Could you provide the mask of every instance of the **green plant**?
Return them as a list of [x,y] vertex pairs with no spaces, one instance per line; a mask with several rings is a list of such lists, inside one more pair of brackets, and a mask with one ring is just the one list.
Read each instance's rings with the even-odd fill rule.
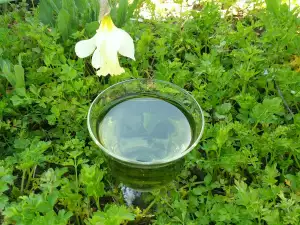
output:
[[[153,19],[138,22],[135,12],[129,13],[131,7],[139,9],[141,2],[133,1],[134,7],[124,1],[119,5],[127,9],[126,17],[121,8],[115,9],[114,22],[124,23],[123,27],[134,39],[136,49],[135,62],[121,58],[126,73],[119,76],[97,77],[88,60],[78,59],[74,51],[75,43],[96,30],[98,9],[86,6],[85,1],[42,1],[39,6],[29,10],[25,3],[7,5],[6,11],[0,15],[0,158],[0,224],[29,224],[106,224],[110,225],[125,224],[189,225],[198,224],[240,224],[299,225],[300,167],[300,81],[299,70],[300,66],[299,7],[290,10],[287,4],[280,4],[279,9],[261,8],[261,1],[257,1],[254,8],[242,15],[221,14],[219,1],[200,3],[201,10],[193,10],[183,13],[180,18],[167,17],[164,21]],[[204,110],[206,125],[204,135],[199,145],[187,156],[185,166],[177,180],[160,191],[150,193],[147,197],[145,210],[125,206],[122,195],[110,173],[101,152],[89,137],[86,124],[86,118],[89,105],[99,92],[111,85],[123,80],[138,77],[154,78],[172,82],[189,91],[197,100]],[[47,24],[40,23],[41,11],[50,9],[44,15]],[[54,2],[59,10],[55,11],[47,5]],[[69,19],[69,23],[64,22],[64,13]],[[117,1],[111,1],[112,6],[117,5]],[[155,11],[152,4],[150,11]],[[61,20],[58,27],[59,13]]]
[[[99,6],[99,0],[94,0],[90,1],[84,0],[78,0],[74,1],[68,0],[41,0],[39,7],[39,18],[44,24],[48,24],[52,26],[57,28],[62,37],[66,41],[71,35],[71,34],[83,28],[85,28],[89,34],[93,33],[94,34],[99,25],[98,19],[100,7]],[[118,27],[122,27],[133,15],[136,9],[138,9],[141,1],[139,0],[134,0],[130,5],[127,0],[121,0],[120,2],[112,1],[111,4],[112,9],[111,12],[112,17]]]
[[90,225],[98,225],[96,224],[111,225],[120,224],[125,221],[130,221],[134,220],[135,217],[134,214],[129,211],[126,207],[122,206],[110,205],[112,206],[106,206],[104,212],[97,212],[93,213],[92,218],[88,220],[87,224]]
[[15,177],[13,176],[12,175],[9,170],[6,169],[2,166],[0,166],[0,211],[2,211],[5,207],[8,202],[9,198],[5,195],[5,192],[9,190],[9,185],[12,185]]

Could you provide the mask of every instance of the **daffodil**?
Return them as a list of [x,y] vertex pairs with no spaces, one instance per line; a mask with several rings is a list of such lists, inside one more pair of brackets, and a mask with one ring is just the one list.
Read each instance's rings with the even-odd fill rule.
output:
[[89,56],[93,53],[92,60],[92,65],[97,71],[98,76],[114,75],[118,75],[124,73],[124,69],[120,66],[118,58],[118,53],[124,56],[135,60],[134,53],[134,45],[133,40],[127,32],[115,26],[109,14],[102,17],[100,24],[100,26],[95,35],[91,39],[79,41],[75,47],[75,52],[79,58],[84,58]]

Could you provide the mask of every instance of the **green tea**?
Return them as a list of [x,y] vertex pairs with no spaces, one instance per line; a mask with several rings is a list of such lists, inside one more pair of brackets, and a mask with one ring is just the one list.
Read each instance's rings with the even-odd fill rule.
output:
[[151,188],[163,184],[170,180],[174,179],[174,175],[181,169],[182,160],[171,163],[167,165],[163,164],[153,168],[150,166],[146,167],[142,166],[138,168],[132,168],[126,161],[128,160],[135,162],[146,162],[152,164],[157,164],[182,154],[190,145],[192,141],[192,133],[191,122],[186,111],[170,101],[166,101],[152,97],[145,96],[143,97],[133,98],[125,100],[111,106],[99,117],[98,130],[98,139],[104,147],[116,155],[122,157],[124,161],[118,160],[110,160],[112,172],[115,177],[128,186],[139,189]]

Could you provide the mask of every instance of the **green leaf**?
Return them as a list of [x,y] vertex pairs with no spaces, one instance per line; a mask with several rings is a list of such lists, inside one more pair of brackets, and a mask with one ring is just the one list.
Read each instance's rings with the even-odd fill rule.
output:
[[122,27],[125,23],[126,21],[126,17],[128,6],[128,0],[120,0],[119,2],[119,6],[117,12],[117,19],[116,24],[118,27]]
[[102,181],[101,183],[102,177],[103,179],[104,172],[99,169],[96,165],[90,166],[85,164],[82,167],[80,175],[80,180],[81,182],[85,187],[86,192],[88,196],[98,197],[102,197],[103,196],[105,192],[104,189],[104,185]]
[[8,191],[8,185],[6,184],[7,183],[1,180],[0,181],[0,194],[6,191],[7,189]]
[[282,0],[264,0],[266,1],[267,9],[268,11],[277,15],[278,15],[279,11],[280,11],[281,1]]
[[91,36],[95,35],[96,31],[99,27],[99,22],[97,21],[92,21],[94,22],[87,23],[85,26],[85,28],[87,36]]
[[281,223],[280,224],[280,219],[279,210],[275,209],[276,210],[265,210],[263,214],[264,214],[264,215],[263,219],[269,224],[276,225],[280,225]]
[[208,186],[211,182],[212,180],[212,176],[209,174],[207,174],[204,179],[204,183]]
[[65,64],[63,65],[62,66],[62,71],[60,76],[61,80],[66,81],[75,79],[77,75],[77,71],[70,66],[66,64]]
[[65,225],[73,214],[72,212],[67,212],[64,210],[60,210],[58,213],[58,217],[61,222],[61,220],[65,221],[64,223]]
[[227,114],[230,110],[232,106],[231,103],[224,103],[221,105],[216,107],[216,109],[219,114],[223,115]]
[[53,191],[52,193],[47,196],[47,201],[48,201],[51,206],[52,204],[52,208],[54,206],[58,198],[59,194],[59,192],[57,191]]
[[23,149],[24,149],[30,145],[31,140],[27,139],[17,138],[14,140],[14,148]]
[[289,187],[290,185],[290,188],[296,192],[298,191],[296,190],[300,190],[300,173],[299,171],[296,175],[288,174],[284,176],[288,179],[285,180],[285,182]]
[[267,185],[271,186],[276,184],[277,182],[276,178],[280,175],[277,169],[276,170],[277,165],[276,163],[271,166],[267,165],[264,172],[264,175],[262,176],[262,180],[265,185]]
[[10,2],[15,0],[0,0],[0,4],[9,3]]
[[294,123],[299,130],[300,128],[300,113],[299,113],[295,115],[294,118]]
[[14,106],[19,106],[26,103],[26,101],[22,98],[17,95],[13,95],[10,99],[12,102]]
[[16,82],[15,87],[18,88],[24,88],[25,86],[24,74],[24,70],[22,66],[18,65],[16,65],[14,66],[15,76],[15,84]]
[[39,10],[38,12],[39,18],[43,24],[49,24],[53,26],[55,25],[55,19],[59,12],[61,8],[62,2],[61,0],[40,0],[39,5]]
[[135,10],[138,9],[139,5],[144,1],[138,0],[133,0],[133,1],[129,6],[127,12],[127,22],[133,15]]
[[64,40],[68,40],[67,39],[71,33],[71,16],[67,10],[65,9],[61,9],[59,12],[57,19],[57,24],[58,30],[62,36]]
[[262,123],[275,123],[278,119],[276,115],[280,115],[282,114],[284,110],[281,104],[282,102],[281,98],[277,97],[271,99],[265,98],[263,102],[264,103],[259,103],[256,105],[255,105],[250,114],[251,117],[256,121]]
[[69,29],[72,31],[77,30],[78,26],[78,11],[74,0],[62,0],[62,9],[64,9],[69,13],[70,17]]
[[13,86],[15,86],[16,82],[15,74],[11,72],[11,66],[12,66],[10,62],[11,61],[5,60],[0,59],[0,65],[2,72],[2,74],[0,74],[1,75],[5,78],[6,78],[9,83]]
[[51,146],[51,142],[47,142],[41,141],[40,142],[38,138],[34,138],[36,139],[32,140],[30,147],[27,148],[23,151],[18,154],[18,163],[17,168],[21,170],[27,169],[31,169],[33,167],[37,165],[40,165],[45,161],[46,157],[43,153]]
[[194,187],[192,191],[194,195],[201,195],[205,192],[207,191],[205,187],[196,187],[195,189]]
[[218,148],[220,148],[224,145],[227,140],[228,140],[229,136],[230,127],[226,127],[228,126],[224,127],[220,127],[220,129],[219,129],[216,137],[216,141]]
[[[98,21],[99,14],[100,8],[99,0],[90,0],[90,6],[92,6],[91,9],[92,11],[90,12],[91,16],[90,14],[91,21]],[[89,6],[88,8],[90,8]]]
[[87,0],[74,0],[76,7],[81,11],[82,11],[88,7],[89,3],[89,1]]
[[75,159],[82,154],[84,153],[82,151],[74,150],[76,151],[68,152],[68,153],[71,157]]
[[0,196],[0,211],[2,211],[6,205],[9,199],[8,198],[8,197],[2,194]]
[[39,18],[43,24],[49,24],[54,25],[55,20],[54,15],[54,9],[51,7],[53,7],[50,3],[51,0],[40,0],[39,7]]
[[94,213],[91,219],[89,219],[90,224],[93,225],[103,224],[104,225],[114,225],[121,224],[126,221],[130,221],[134,220],[135,216],[134,214],[130,212],[131,211],[124,206],[110,205],[106,207],[105,212],[102,212],[98,211]]

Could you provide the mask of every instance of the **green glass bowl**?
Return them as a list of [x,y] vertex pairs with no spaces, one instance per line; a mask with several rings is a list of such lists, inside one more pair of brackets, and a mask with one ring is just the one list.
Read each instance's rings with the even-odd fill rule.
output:
[[[104,154],[111,173],[117,180],[127,186],[140,191],[148,191],[166,184],[175,179],[176,175],[181,172],[184,162],[184,156],[196,147],[202,136],[204,129],[204,117],[202,109],[193,96],[183,89],[169,82],[149,79],[131,79],[113,85],[101,92],[92,103],[89,109],[87,120],[88,129],[93,141],[97,144]],[[98,120],[100,115],[117,102],[140,96],[144,96],[153,97],[168,101],[178,105],[183,108],[193,120],[192,140],[187,149],[183,149],[173,157],[165,159],[157,160],[153,162],[142,162],[126,158],[111,151],[104,146],[99,139],[97,133]]]

